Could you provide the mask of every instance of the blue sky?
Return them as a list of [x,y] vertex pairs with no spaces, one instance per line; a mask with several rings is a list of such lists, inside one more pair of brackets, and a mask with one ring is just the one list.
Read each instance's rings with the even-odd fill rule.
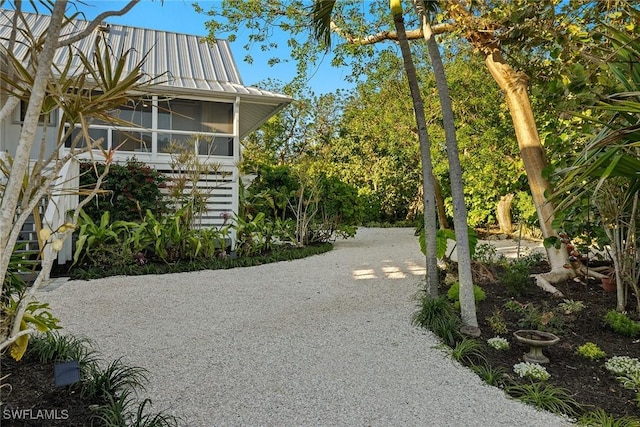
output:
[[[193,0],[164,0],[164,5],[158,0],[152,1],[144,0],[123,17],[112,17],[106,20],[111,23],[199,35],[206,35],[205,23],[207,16],[196,13],[192,6]],[[246,43],[249,32],[238,33],[236,41],[232,43],[232,50],[242,78],[245,85],[255,85],[262,80],[270,78],[287,82],[295,76],[295,63],[277,64],[273,66],[267,65],[268,59],[273,56],[273,52],[261,52],[258,46],[250,53],[254,60],[253,64],[247,64],[242,60],[247,53],[242,46]],[[339,88],[346,88],[353,87],[343,79],[348,73],[330,65],[330,58],[326,57],[323,62],[308,83],[309,87],[317,94],[332,92]],[[91,19],[105,10],[116,10],[122,8],[127,2],[116,0],[106,0],[104,1],[84,1],[85,5],[77,3],[78,9],[84,13],[87,19]],[[221,4],[218,0],[198,0],[199,4],[206,10]],[[288,52],[282,51],[279,56],[288,57]],[[279,43],[282,49],[286,49],[286,43]],[[225,39],[225,34],[219,36]]]

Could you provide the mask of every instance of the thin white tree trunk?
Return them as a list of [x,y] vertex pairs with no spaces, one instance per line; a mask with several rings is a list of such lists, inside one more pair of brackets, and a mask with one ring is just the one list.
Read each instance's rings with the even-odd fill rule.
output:
[[436,249],[436,240],[437,226],[435,192],[435,187],[433,175],[433,169],[430,150],[430,143],[425,116],[423,103],[416,72],[407,38],[402,14],[394,14],[394,22],[397,32],[406,74],[411,93],[419,138],[422,164],[423,185],[424,223],[426,254],[426,265],[427,269],[426,276],[426,291],[429,296],[436,297],[438,293],[438,273]]
[[454,227],[456,238],[456,244],[458,260],[458,277],[459,281],[461,317],[463,324],[469,328],[469,332],[475,335],[480,335],[476,312],[476,308],[473,290],[473,281],[471,265],[471,258],[468,235],[467,212],[464,199],[464,187],[458,149],[454,116],[445,73],[439,49],[423,8],[421,7],[420,0],[415,0],[414,3],[422,21],[423,30],[433,68],[442,111],[448,157],[454,215]]
[[28,170],[31,150],[35,140],[35,136],[46,90],[46,86],[50,76],[53,59],[57,46],[66,7],[68,0],[58,0],[54,5],[43,49],[38,56],[38,64],[30,97],[12,167],[11,173],[5,188],[0,205],[0,248],[2,255],[0,262],[0,283],[4,282],[9,260],[13,247],[8,247],[10,233],[13,226],[22,226],[14,223],[14,218],[18,204],[24,177]]

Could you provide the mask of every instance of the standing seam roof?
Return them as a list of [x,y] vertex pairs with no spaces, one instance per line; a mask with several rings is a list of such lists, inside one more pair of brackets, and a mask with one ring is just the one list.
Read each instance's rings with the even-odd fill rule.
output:
[[[150,52],[144,65],[144,71],[153,78],[167,73],[167,77],[162,79],[160,87],[165,86],[174,89],[195,89],[228,94],[257,96],[282,102],[290,102],[288,96],[257,88],[244,86],[236,67],[228,42],[222,38],[211,44],[202,42],[199,36],[112,24],[108,24],[108,32],[94,31],[87,37],[74,44],[74,48],[93,56],[95,49],[95,41],[98,36],[104,36],[116,55],[134,49],[128,60],[127,68],[131,69],[141,60],[145,53]],[[29,27],[35,34],[40,35],[48,28],[50,16],[30,13],[24,13]],[[5,42],[9,35],[13,10],[0,10],[0,43]],[[63,34],[75,33],[84,29],[89,25],[89,21],[75,20],[64,29]],[[69,49],[58,49],[53,62],[59,66],[64,66],[69,54]],[[27,51],[23,45],[16,48],[17,55],[24,55]],[[77,57],[73,61],[73,69],[80,69],[81,63]]]

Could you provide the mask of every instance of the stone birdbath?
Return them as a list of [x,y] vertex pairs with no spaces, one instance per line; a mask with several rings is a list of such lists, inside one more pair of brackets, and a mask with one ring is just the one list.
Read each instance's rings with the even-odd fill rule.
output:
[[524,354],[523,358],[525,362],[545,364],[543,363],[549,363],[549,359],[543,353],[543,348],[546,347],[551,346],[559,342],[559,337],[551,333],[542,331],[532,330],[517,330],[513,335],[518,342],[529,345],[529,352]]

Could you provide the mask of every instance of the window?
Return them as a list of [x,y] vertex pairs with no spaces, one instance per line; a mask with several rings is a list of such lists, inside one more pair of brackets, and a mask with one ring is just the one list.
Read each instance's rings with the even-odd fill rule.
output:
[[152,129],[152,101],[147,99],[142,99],[135,102],[131,102],[119,108],[114,116],[124,121],[131,124],[121,124],[121,126],[140,127],[148,129]]
[[[120,151],[135,152],[152,152],[155,144],[157,153],[169,153],[173,144],[188,145],[199,155],[232,157],[234,153],[234,104],[182,99],[160,100],[148,98],[142,98],[130,102],[112,111],[112,116],[119,119],[118,124],[95,120],[90,124],[89,135],[92,139],[103,138],[104,142],[103,147],[116,148]],[[65,141],[65,147],[71,147],[72,137]],[[76,147],[87,146],[83,138]],[[80,130],[76,129],[73,136],[77,136]]]
[[221,156],[233,156],[233,137],[210,137],[208,138],[199,139],[198,144],[198,155]]
[[233,104],[228,103],[208,102],[189,100],[177,99],[175,100],[158,102],[158,128],[184,131],[214,133],[233,133]]
[[[80,128],[75,128],[71,136],[66,139],[65,143],[65,147],[71,148],[73,142],[76,141],[76,148],[83,148],[87,146],[86,140],[83,135]],[[101,147],[106,149],[108,144],[108,129],[101,129],[91,128],[88,130],[89,138],[94,142],[95,142],[101,139]]]
[[[25,118],[28,105],[26,101],[21,101],[18,107],[16,110],[16,114],[14,118],[15,122],[23,123]],[[57,126],[57,110],[55,109],[48,113],[47,124],[50,126]],[[42,125],[45,119],[45,114],[41,114],[38,123]]]

